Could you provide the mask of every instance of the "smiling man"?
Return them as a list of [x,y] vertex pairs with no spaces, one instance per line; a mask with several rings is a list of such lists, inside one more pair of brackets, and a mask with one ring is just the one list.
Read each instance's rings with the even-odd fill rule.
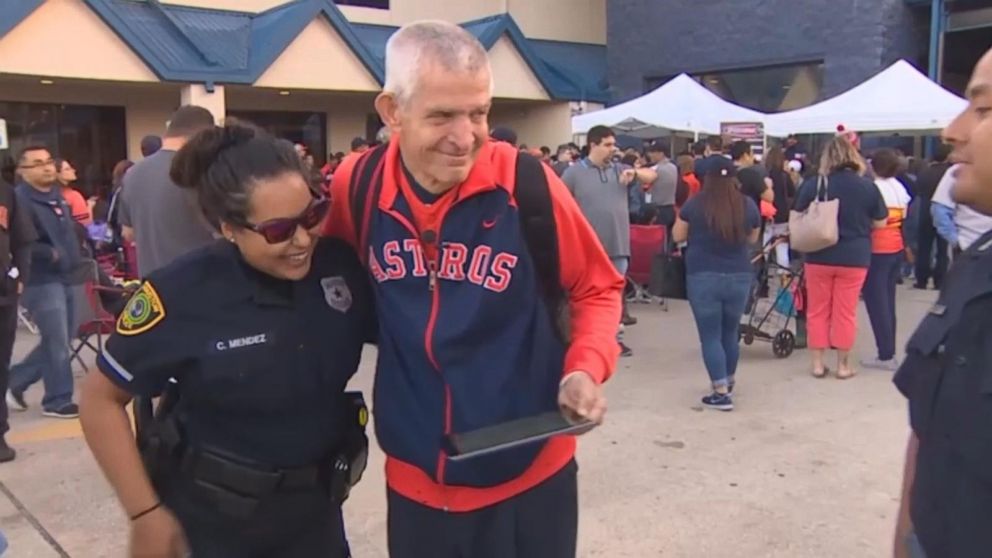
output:
[[569,417],[601,422],[607,408],[601,385],[614,370],[619,350],[614,339],[623,283],[564,185],[550,168],[506,143],[489,140],[488,115],[492,101],[493,79],[485,48],[468,32],[448,22],[417,22],[401,28],[387,43],[385,91],[375,100],[378,113],[392,131],[391,142],[341,166],[333,181],[333,207],[326,231],[353,243],[372,275],[381,325],[374,405],[377,438],[387,456],[389,554],[393,558],[572,558],[576,552],[577,510],[575,439],[564,436],[464,461],[450,461],[444,437],[559,409]]
[[[978,238],[955,262],[942,287],[940,296],[907,344],[906,359],[894,378],[897,386],[909,401],[911,432],[906,455],[902,500],[894,543],[896,557],[973,558],[989,556],[988,531],[992,524],[992,343],[992,231]],[[957,164],[953,200],[988,216],[992,213],[992,50],[978,62],[967,90],[968,106],[944,131],[944,138],[953,148],[951,160]]]

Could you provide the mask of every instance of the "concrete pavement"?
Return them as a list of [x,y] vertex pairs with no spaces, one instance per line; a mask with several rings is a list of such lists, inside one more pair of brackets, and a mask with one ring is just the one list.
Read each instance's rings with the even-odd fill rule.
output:
[[[768,343],[743,348],[733,413],[703,410],[698,402],[708,386],[692,319],[686,302],[672,302],[668,313],[655,306],[635,306],[633,312],[641,322],[627,331],[626,339],[636,356],[623,360],[607,391],[610,405],[607,424],[582,439],[579,452],[581,496],[580,557],[684,557],[786,558],[875,557],[888,554],[901,479],[902,454],[907,434],[905,403],[891,384],[891,374],[864,370],[853,380],[812,379],[805,350],[781,360],[774,357]],[[81,438],[78,422],[42,418],[37,405],[42,393],[40,384],[27,393],[34,407],[25,413],[13,413],[10,441],[20,453],[16,462],[0,465],[0,527],[11,543],[5,558],[115,558],[125,556],[127,521]],[[385,558],[385,501],[381,454],[374,449],[367,474],[346,505],[347,527],[356,558]],[[899,288],[900,347],[935,299],[936,293]],[[862,307],[856,355],[872,357],[874,341]],[[354,385],[368,391],[371,384],[374,350],[369,348]],[[23,331],[15,351],[15,362],[36,342],[35,338]]]

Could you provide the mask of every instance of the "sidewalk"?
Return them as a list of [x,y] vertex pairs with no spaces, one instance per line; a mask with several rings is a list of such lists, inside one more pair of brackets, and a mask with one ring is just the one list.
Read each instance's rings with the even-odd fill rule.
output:
[[[580,556],[610,558],[684,557],[787,558],[877,557],[888,553],[898,501],[907,428],[905,403],[891,384],[891,374],[866,370],[850,381],[811,379],[805,350],[781,361],[772,355],[771,345],[759,342],[743,348],[733,413],[703,410],[698,402],[707,385],[691,314],[685,302],[671,302],[669,312],[639,304],[632,309],[641,323],[627,329],[626,340],[636,355],[623,361],[607,392],[610,408],[606,425],[582,439],[579,457],[581,494]],[[0,526],[11,546],[3,558],[118,558],[126,555],[127,521],[82,440],[78,422],[42,418],[38,409],[41,384],[28,391],[29,412],[13,414],[9,442],[19,451],[16,462],[0,465]],[[346,505],[347,527],[355,558],[385,558],[385,497],[381,453],[373,449],[366,477]],[[899,289],[900,345],[907,338],[936,297],[936,293]],[[874,342],[862,307],[856,357],[872,356]],[[375,350],[370,348],[353,386],[370,391]],[[16,362],[36,341],[24,331],[15,347]]]

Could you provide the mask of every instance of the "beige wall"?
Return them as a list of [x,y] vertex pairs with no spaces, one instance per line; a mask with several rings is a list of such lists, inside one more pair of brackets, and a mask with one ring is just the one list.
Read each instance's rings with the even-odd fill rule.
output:
[[255,83],[256,86],[290,89],[311,89],[349,91],[377,91],[381,87],[324,17],[317,17],[304,29]]
[[250,12],[261,12],[276,6],[287,3],[290,0],[163,0],[163,3],[200,7],[231,10]]
[[421,19],[440,19],[455,22],[462,22],[478,19],[506,11],[507,0],[391,0],[389,11],[385,10],[348,6],[340,6],[341,10],[350,21],[356,22],[398,26]]
[[40,85],[35,79],[19,78],[0,81],[0,100],[9,101],[109,106],[120,106],[125,108],[126,133],[129,159],[140,159],[140,139],[149,134],[160,135],[164,132],[166,122],[171,114],[180,104],[179,85],[144,85],[111,83],[57,82],[53,85]]
[[20,74],[145,82],[158,82],[157,77],[81,0],[48,0],[0,40],[0,73]]
[[512,127],[517,133],[519,142],[533,148],[546,145],[554,150],[558,144],[565,143],[571,140],[571,110],[568,102],[546,103],[517,103],[507,102],[501,103],[497,101],[492,110],[490,120],[492,126],[502,125]]
[[606,0],[506,0],[510,13],[527,38],[602,44],[606,43]]
[[548,100],[549,96],[526,62],[506,35],[498,40],[489,53],[495,84],[494,96],[498,98],[508,98],[538,100]]

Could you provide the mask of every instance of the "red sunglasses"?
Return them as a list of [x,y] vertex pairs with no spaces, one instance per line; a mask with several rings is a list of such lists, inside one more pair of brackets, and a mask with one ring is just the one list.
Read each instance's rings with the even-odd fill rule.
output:
[[328,212],[330,205],[330,200],[325,197],[318,197],[299,216],[292,218],[282,218],[270,220],[260,224],[246,223],[245,228],[259,234],[270,244],[276,244],[288,241],[293,237],[299,227],[309,230],[321,224]]

